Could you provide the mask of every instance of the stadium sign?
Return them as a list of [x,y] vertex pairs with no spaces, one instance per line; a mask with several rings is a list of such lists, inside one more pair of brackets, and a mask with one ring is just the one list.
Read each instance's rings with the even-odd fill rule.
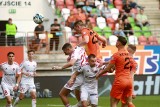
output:
[[32,5],[31,2],[31,0],[0,0],[0,7],[27,7]]
[[[37,97],[42,98],[46,97],[48,98],[55,97],[59,97],[59,93],[61,89],[64,85],[69,79],[71,77],[67,76],[50,76],[48,77],[37,77],[35,78],[35,82],[37,93]],[[160,75],[135,75],[134,86],[134,91],[135,95],[159,95],[160,93]],[[98,88],[99,96],[109,96],[111,89],[114,78],[114,75],[106,75],[100,78],[99,77]],[[0,98],[4,98],[3,94],[1,87],[0,88]],[[25,94],[26,97],[30,97],[30,96],[29,92]],[[71,93],[70,96],[75,97],[73,93]],[[15,97],[19,94],[15,93]],[[52,81],[53,82],[48,83],[48,81]],[[0,80],[1,82],[1,77]]]
[[[138,69],[136,73],[137,74],[160,74],[160,68],[159,70],[160,61],[160,46],[137,46],[137,50],[134,56],[134,58],[138,64]],[[110,60],[112,54],[116,52],[117,50],[116,48],[112,46],[109,46],[104,49],[101,49],[101,53],[103,57],[103,58],[105,61]]]

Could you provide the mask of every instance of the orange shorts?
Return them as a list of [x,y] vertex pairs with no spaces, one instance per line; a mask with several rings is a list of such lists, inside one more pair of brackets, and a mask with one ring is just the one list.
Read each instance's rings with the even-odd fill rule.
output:
[[132,96],[132,94],[133,80],[130,78],[123,77],[121,78],[115,79],[114,83],[113,83],[111,91],[110,96],[117,99],[121,99],[122,103],[125,103],[126,98]]

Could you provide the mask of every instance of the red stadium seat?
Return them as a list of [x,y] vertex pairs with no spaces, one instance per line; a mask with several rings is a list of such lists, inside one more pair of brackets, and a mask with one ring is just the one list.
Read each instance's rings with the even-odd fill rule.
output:
[[61,10],[61,9],[65,7],[64,0],[56,0],[56,7]]
[[131,11],[131,13],[138,14],[138,10],[134,8],[132,8]]
[[142,36],[138,37],[139,46],[140,45],[147,45],[148,43],[147,38],[145,36]]
[[71,10],[74,9],[74,1],[72,0],[65,0],[66,7]]
[[122,10],[123,6],[123,1],[121,0],[116,0],[114,1],[114,5],[120,12]]
[[89,19],[93,27],[97,26],[96,25],[96,19],[92,17],[87,18]]
[[107,18],[106,20],[109,27],[113,30],[115,29],[115,20],[112,18]]
[[150,36],[149,38],[148,36],[148,41],[150,45],[158,45],[158,41],[156,37],[157,36]]

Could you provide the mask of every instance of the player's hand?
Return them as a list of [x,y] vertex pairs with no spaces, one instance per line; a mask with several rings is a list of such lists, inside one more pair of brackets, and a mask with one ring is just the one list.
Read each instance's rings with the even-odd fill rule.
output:
[[27,76],[30,76],[30,73],[26,72],[23,72],[21,73]]
[[106,47],[106,43],[103,43],[102,46],[102,48],[105,48]]
[[37,73],[35,72],[34,71],[33,76],[37,76]]
[[17,91],[18,90],[18,86],[14,86],[13,89],[13,91]]
[[96,75],[96,79],[98,80],[100,76],[98,72]]
[[52,69],[55,70],[61,70],[63,68],[58,66],[53,66]]

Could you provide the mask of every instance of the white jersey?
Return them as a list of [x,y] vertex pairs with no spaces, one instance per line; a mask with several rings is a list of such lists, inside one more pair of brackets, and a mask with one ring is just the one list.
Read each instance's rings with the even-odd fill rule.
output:
[[77,46],[74,50],[74,51],[71,55],[71,60],[74,59],[76,59],[76,61],[72,67],[72,73],[73,73],[79,69],[80,67],[86,63],[86,56],[85,49],[83,47],[79,47]]
[[89,89],[97,89],[98,83],[98,81],[96,79],[96,74],[102,69],[104,68],[102,67],[99,68],[97,64],[95,67],[90,67],[90,66],[87,62],[87,64],[81,67],[78,71],[79,72],[83,73],[84,77],[84,81],[83,85]]
[[12,65],[7,64],[9,63],[7,62],[3,63],[0,65],[0,67],[2,70],[3,74],[1,84],[4,84],[8,86],[15,86],[16,82],[16,74],[21,74],[19,64],[15,62],[14,61]]
[[[24,73],[25,72],[30,73],[31,75],[35,74],[33,73],[36,72],[37,64],[35,61],[32,61],[32,62],[28,60],[24,61],[20,64],[20,69],[22,69]],[[21,83],[22,84],[34,84],[34,77],[32,76],[27,76],[23,74],[22,76]]]

